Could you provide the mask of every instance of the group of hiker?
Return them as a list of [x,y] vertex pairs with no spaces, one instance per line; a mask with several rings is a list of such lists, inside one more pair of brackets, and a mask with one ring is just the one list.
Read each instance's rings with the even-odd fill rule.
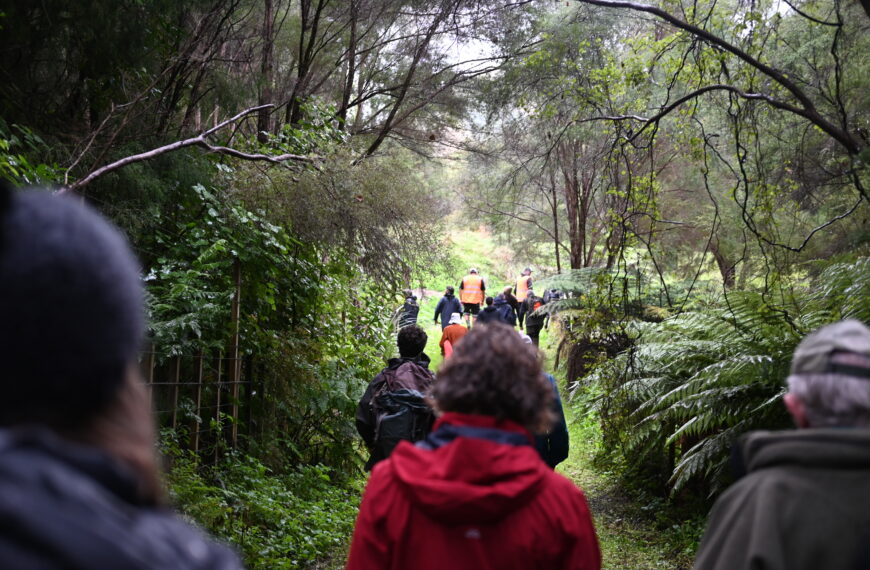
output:
[[[547,317],[537,310],[547,302],[549,296],[558,295],[555,290],[548,291],[544,298],[537,295],[532,287],[531,268],[527,267],[518,278],[515,286],[507,285],[494,297],[486,295],[486,284],[476,268],[471,268],[460,284],[460,296],[456,298],[454,286],[448,286],[435,308],[433,321],[437,324],[440,320],[444,331],[461,323],[464,314],[465,328],[469,329],[476,323],[480,324],[498,322],[523,330],[525,323],[525,332],[536,347],[539,343],[539,334],[545,326]],[[463,334],[456,330],[442,337],[442,354],[445,354],[443,341],[453,342]]]
[[[0,560],[5,569],[111,568],[233,570],[243,567],[237,555],[174,514],[169,507],[155,450],[155,421],[137,360],[145,328],[144,293],[137,263],[122,233],[81,201],[33,191],[15,193],[0,186],[0,350],[4,365],[0,416]],[[359,509],[347,563],[347,569],[601,569],[601,552],[584,492],[552,468],[568,455],[568,434],[553,377],[543,372],[540,355],[530,338],[504,323],[477,321],[433,374],[425,350],[427,333],[414,323],[400,329],[397,339],[399,353],[370,384],[358,407],[357,426],[371,453],[371,474]],[[736,481],[715,503],[695,561],[695,570],[850,570],[870,568],[870,328],[854,318],[827,325],[806,336],[795,349],[782,398],[797,430],[749,432],[733,444]]]

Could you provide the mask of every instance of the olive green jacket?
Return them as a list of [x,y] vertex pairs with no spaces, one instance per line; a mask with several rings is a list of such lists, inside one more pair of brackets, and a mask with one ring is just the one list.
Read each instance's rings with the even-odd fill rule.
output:
[[717,501],[710,514],[707,528],[695,561],[695,570],[828,570],[869,568],[870,556],[870,429],[825,428],[774,432],[752,432],[738,443],[748,474],[733,485]]

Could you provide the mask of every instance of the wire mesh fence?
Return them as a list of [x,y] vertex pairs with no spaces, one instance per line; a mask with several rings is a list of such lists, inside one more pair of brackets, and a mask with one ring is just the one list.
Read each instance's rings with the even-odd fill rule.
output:
[[142,352],[140,361],[145,382],[149,388],[154,412],[161,427],[170,427],[186,435],[188,448],[204,456],[212,454],[217,458],[224,450],[238,447],[240,425],[247,423],[242,421],[250,412],[252,392],[250,357],[239,357],[237,347],[231,348],[228,355],[222,351],[199,351],[194,354],[164,354],[152,345]]

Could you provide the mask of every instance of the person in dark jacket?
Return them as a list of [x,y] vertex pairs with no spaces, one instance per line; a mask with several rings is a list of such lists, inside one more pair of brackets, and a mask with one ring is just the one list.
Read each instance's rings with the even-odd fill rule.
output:
[[446,328],[450,323],[450,318],[453,313],[458,313],[461,315],[463,311],[463,307],[459,299],[454,296],[454,288],[451,286],[447,286],[443,297],[441,298],[436,306],[434,314],[434,321],[437,325],[440,316],[441,322],[442,330]]
[[32,190],[16,193],[0,189],[0,344],[3,367],[0,407],[0,556],[3,568],[40,569],[94,568],[179,569],[241,569],[239,559],[228,549],[213,542],[168,510],[155,455],[155,429],[149,400],[137,363],[144,330],[143,291],[137,265],[122,234],[79,200]]
[[545,320],[545,315],[536,312],[544,303],[543,299],[535,294],[534,290],[529,289],[527,297],[523,303],[524,307],[525,321],[525,332],[531,338],[534,345],[538,346],[540,332],[543,328]]
[[695,570],[817,570],[852,570],[868,568],[870,544],[870,329],[857,320],[847,320],[823,327],[807,336],[796,348],[787,380],[788,391],[782,398],[798,429],[778,432],[757,431],[747,434],[736,444],[735,463],[748,471],[718,499],[709,516],[708,524],[695,561]]
[[515,328],[517,320],[516,313],[509,301],[504,295],[500,294],[494,300],[493,304],[500,317],[500,321]]
[[366,469],[370,470],[374,465],[385,458],[375,446],[376,428],[376,414],[373,404],[373,399],[378,391],[383,385],[389,375],[394,374],[402,367],[412,367],[416,370],[403,371],[403,377],[409,378],[414,385],[412,388],[423,394],[427,393],[435,376],[428,369],[430,359],[424,352],[428,338],[426,333],[420,326],[412,325],[399,330],[397,341],[400,358],[392,358],[388,361],[388,365],[370,382],[358,405],[356,415],[356,426],[357,430],[370,452],[370,457],[366,464]]
[[405,298],[403,305],[399,308],[396,320],[396,326],[398,330],[408,326],[416,325],[420,308],[416,297],[409,288],[402,291]]
[[416,445],[401,441],[389,458],[376,466],[366,487],[352,539],[347,570],[410,568],[418,570],[479,570],[485,568],[537,568],[575,570],[599,570],[601,557],[593,522],[583,493],[568,479],[548,468],[533,447],[533,432],[547,431],[552,421],[553,390],[542,371],[537,352],[521,340],[515,330],[503,324],[493,323],[473,328],[457,346],[453,356],[442,365],[431,395],[435,406],[441,413],[431,434]]
[[490,322],[502,322],[501,316],[493,304],[494,301],[492,297],[485,297],[485,307],[478,313],[476,323],[483,324]]

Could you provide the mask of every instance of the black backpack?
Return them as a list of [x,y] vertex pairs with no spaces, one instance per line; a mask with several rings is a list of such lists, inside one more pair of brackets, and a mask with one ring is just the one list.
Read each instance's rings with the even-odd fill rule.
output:
[[396,368],[383,371],[383,381],[376,391],[371,401],[375,423],[374,445],[372,451],[372,464],[388,457],[399,442],[403,440],[414,442],[421,440],[430,432],[434,421],[434,413],[424,399],[424,394],[432,384],[434,378],[431,372],[413,362],[405,362]]
[[516,316],[512,307],[507,303],[499,304],[497,308],[502,322],[506,323],[512,326],[516,326]]

